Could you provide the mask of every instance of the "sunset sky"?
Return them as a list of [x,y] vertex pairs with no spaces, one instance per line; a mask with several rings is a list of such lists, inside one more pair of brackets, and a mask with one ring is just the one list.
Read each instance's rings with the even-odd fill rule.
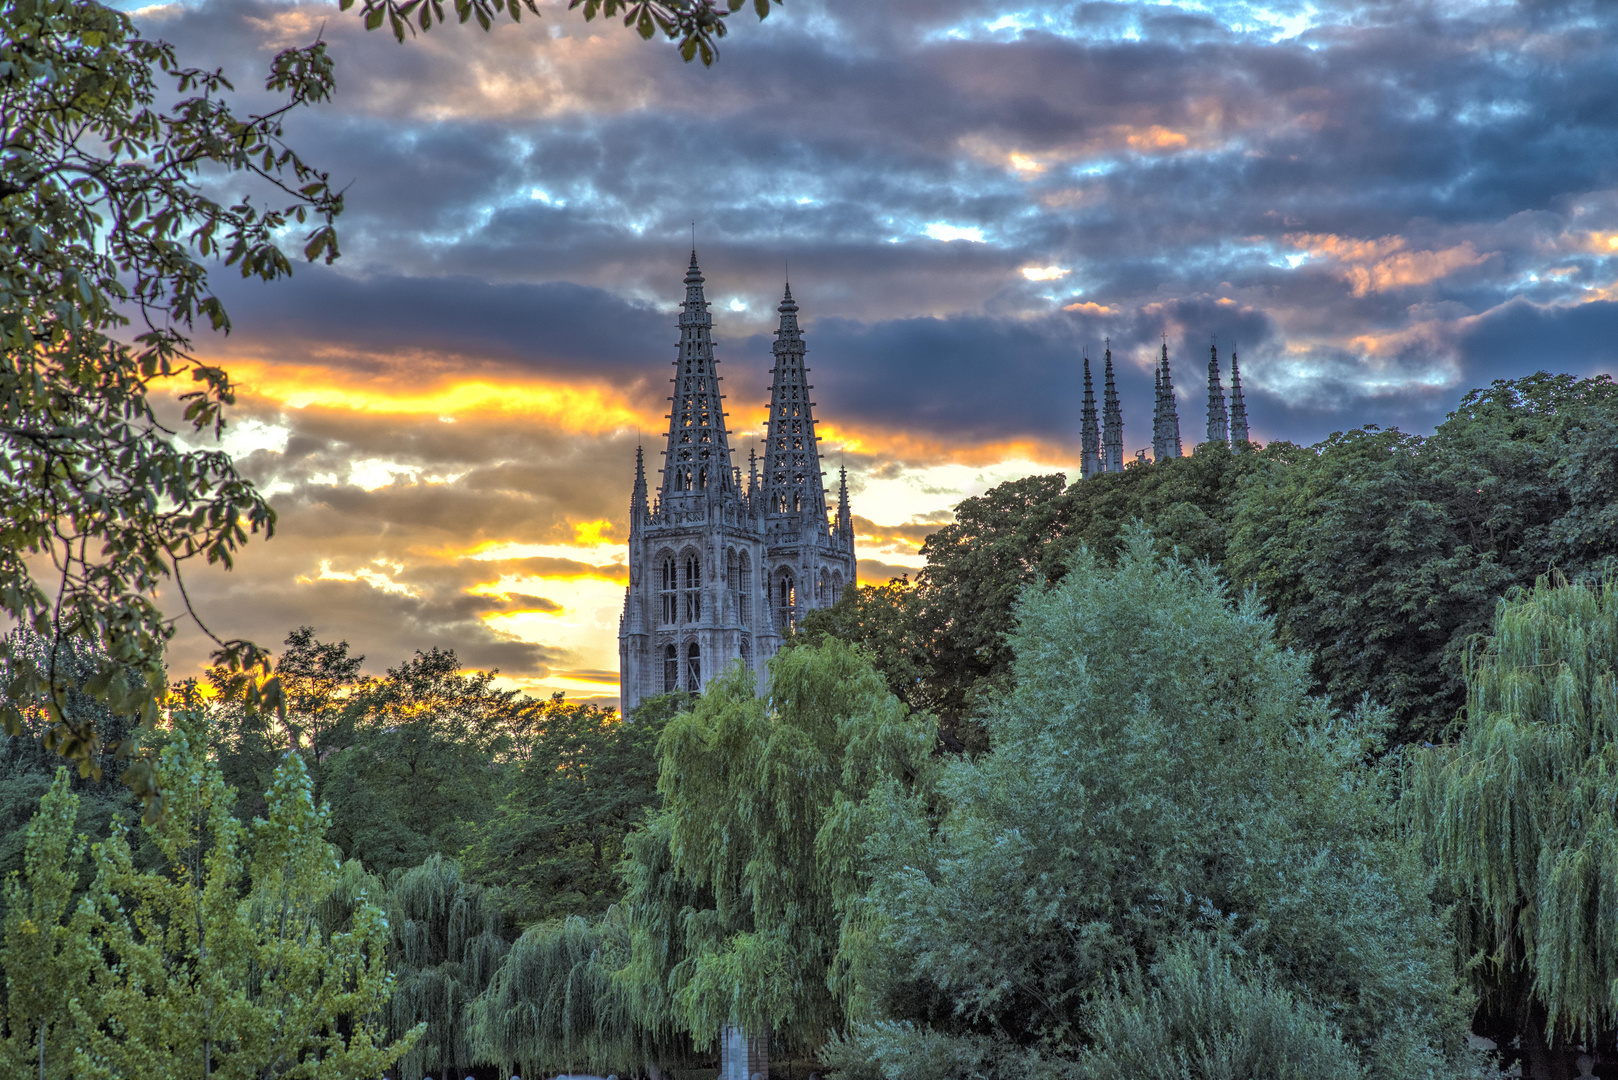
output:
[[[616,634],[635,443],[660,449],[681,286],[694,224],[741,463],[764,420],[771,335],[786,262],[804,323],[827,469],[848,465],[864,581],[916,568],[919,543],[961,498],[1029,472],[1076,471],[1080,351],[1113,343],[1129,450],[1150,444],[1151,361],[1167,334],[1187,446],[1201,429],[1209,336],[1239,348],[1255,439],[1309,441],[1368,422],[1426,432],[1471,388],[1536,371],[1613,372],[1618,349],[1618,6],[1609,2],[993,3],[970,0],[789,0],[763,23],[739,15],[714,68],[682,64],[673,49],[543,2],[544,18],[496,28],[441,27],[400,45],[326,3],[206,0],[137,10],[141,30],[179,45],[182,60],[257,86],[274,51],[324,35],[337,62],[338,96],[289,122],[287,140],[347,188],[340,261],[270,286],[218,275],[235,332],[198,341],[242,386],[225,444],[273,497],[281,522],[274,540],[250,545],[234,572],[192,578],[193,599],[218,633],[277,643],[301,623],[325,640],[347,639],[375,673],[435,644],[534,692],[616,700]],[[207,650],[184,628],[170,655],[176,676],[195,671]]]

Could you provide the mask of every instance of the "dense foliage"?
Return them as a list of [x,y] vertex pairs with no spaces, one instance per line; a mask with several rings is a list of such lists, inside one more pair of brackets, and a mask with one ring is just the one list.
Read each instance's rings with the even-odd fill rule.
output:
[[944,742],[956,750],[982,746],[974,724],[982,700],[1009,685],[1014,604],[1024,586],[1060,581],[1081,543],[1107,560],[1118,551],[1123,531],[1135,520],[1149,525],[1162,550],[1210,560],[1236,588],[1256,587],[1284,642],[1312,655],[1314,687],[1347,708],[1366,695],[1394,711],[1399,741],[1437,740],[1464,706],[1463,663],[1469,645],[1489,630],[1495,601],[1513,586],[1526,587],[1552,567],[1576,581],[1596,580],[1618,566],[1618,391],[1606,375],[1584,380],[1544,373],[1471,392],[1429,438],[1371,429],[1339,433],[1312,448],[1280,443],[1238,454],[1203,445],[1192,455],[1067,485],[1059,474],[1010,482],[960,504],[954,521],[929,537],[921,550],[929,561],[914,584],[852,588],[834,609],[805,619],[805,633],[827,633],[863,644],[903,701],[939,714]]
[[1487,1007],[1483,1025],[1508,1037],[1523,1031],[1531,1061],[1541,1067],[1549,1056],[1545,1035],[1558,1044],[1605,1042],[1618,1024],[1618,927],[1610,914],[1618,907],[1618,822],[1615,818],[1614,778],[1618,776],[1618,582],[1610,580],[1598,588],[1541,581],[1533,590],[1499,604],[1492,639],[1476,656],[1469,671],[1467,725],[1455,745],[1417,753],[1411,792],[1412,808],[1441,874],[1462,901],[1457,908],[1462,950]]
[[[1498,1076],[1466,1040],[1469,1024],[1539,1077],[1571,1076],[1569,1058],[1618,1031],[1611,778],[1618,770],[1618,586],[1613,579],[1618,403],[1609,381],[1538,376],[1475,393],[1428,439],[1366,429],[1311,446],[1215,451],[1079,483],[1033,476],[967,501],[931,539],[920,578],[854,591],[806,623],[770,661],[764,692],[740,669],[716,675],[702,694],[657,697],[626,718],[598,706],[515,694],[438,647],[373,677],[347,645],[295,629],[274,668],[285,710],[251,708],[240,667],[217,666],[208,696],[185,684],[148,740],[153,766],[145,804],[115,774],[69,776],[48,742],[57,701],[119,739],[134,723],[99,694],[108,672],[134,670],[104,648],[20,629],[8,639],[8,698],[20,726],[0,747],[0,858],[11,877],[0,925],[0,1067],[39,1076],[370,1076],[395,1059],[405,1075],[486,1068],[651,1075],[709,1062],[727,1024],[849,1079],[1160,1076],[1201,1080]],[[58,673],[54,691],[14,674],[47,663]]]
[[[1454,1075],[1468,1004],[1457,992],[1446,936],[1407,846],[1393,830],[1394,778],[1374,761],[1386,720],[1374,712],[1342,716],[1306,692],[1305,661],[1281,647],[1253,597],[1232,605],[1212,568],[1160,560],[1144,531],[1128,535],[1114,571],[1083,549],[1060,586],[1030,592],[1018,608],[1013,689],[985,712],[992,752],[950,761],[938,782],[942,813],[894,794],[867,837],[872,877],[861,908],[869,927],[875,1016],[906,1025],[855,1031],[888,1078],[911,1076],[917,1036],[936,1051],[945,1035],[993,1075],[1075,1075],[1082,1049],[1103,1037],[1095,1009],[1124,1023],[1108,993],[1141,998],[1140,971],[1157,969],[1158,994],[1186,993],[1184,966],[1236,964],[1226,979],[1250,985],[1256,1009],[1275,1008],[1317,1034],[1327,1020],[1370,1076]],[[1197,939],[1238,959],[1174,959]],[[1317,1003],[1320,1013],[1299,1013],[1281,991]],[[1186,1038],[1218,1040],[1216,1027],[1203,1027]]]

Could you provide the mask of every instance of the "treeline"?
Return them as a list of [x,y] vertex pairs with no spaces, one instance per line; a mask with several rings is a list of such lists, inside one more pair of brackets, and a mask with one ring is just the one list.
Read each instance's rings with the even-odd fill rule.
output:
[[[243,706],[238,676],[222,669],[175,691],[167,724],[142,740],[158,757],[155,799],[145,803],[120,780],[125,762],[108,754],[100,777],[68,776],[38,735],[50,726],[43,704],[20,701],[33,733],[6,739],[0,763],[0,868],[14,884],[0,900],[5,919],[0,961],[9,983],[0,1060],[46,1078],[277,1076],[318,1059],[328,1077],[456,1073],[499,1058],[480,1050],[467,1008],[488,990],[523,928],[546,920],[600,915],[624,892],[619,867],[628,834],[657,802],[655,749],[664,718],[682,699],[668,698],[626,726],[613,710],[497,689],[492,674],[463,671],[453,651],[431,649],[375,678],[362,675],[363,658],[300,627],[289,636],[276,666],[287,704],[284,715]],[[70,709],[94,720],[108,741],[126,738],[129,725],[83,687],[101,666],[96,657],[63,651],[53,661]],[[304,996],[315,1008],[304,1043],[287,1049],[244,1034],[276,1017],[286,996]],[[124,1013],[135,998],[145,1002],[146,1030],[126,1024],[137,1049],[103,1037],[112,1012],[63,1012],[58,1002],[72,997]],[[293,985],[268,986],[263,973],[287,934],[308,945]],[[148,961],[189,975],[159,986],[139,979],[121,951],[139,943]],[[278,846],[296,870],[265,871],[261,837],[279,831]],[[45,643],[19,630],[11,643],[50,669]],[[131,908],[140,895],[139,917],[114,932],[103,913]],[[267,937],[265,890],[286,892]],[[207,985],[222,999],[245,998],[235,1015],[208,1005]],[[18,977],[24,967],[51,972],[37,989]],[[325,976],[308,968],[308,956],[333,956]],[[190,921],[206,927],[179,941],[168,933]],[[232,962],[203,960],[231,941]],[[371,981],[337,988],[363,969]]]
[[[1606,375],[1584,380],[1542,373],[1471,392],[1430,437],[1365,427],[1305,448],[1281,441],[1247,453],[1202,446],[1190,456],[1068,484],[1060,473],[1009,482],[957,506],[954,522],[928,537],[921,551],[928,563],[915,580],[850,590],[833,610],[810,614],[804,629],[864,644],[900,700],[941,717],[944,742],[952,749],[980,748],[984,737],[975,720],[982,703],[1010,684],[1016,601],[1027,586],[1060,582],[1081,546],[1110,561],[1132,522],[1147,524],[1162,552],[1211,562],[1237,593],[1252,587],[1276,622],[1279,640],[1311,656],[1311,687],[1347,709],[1366,696],[1394,712],[1398,742],[1441,741],[1465,705],[1464,668],[1467,652],[1490,628],[1497,599],[1551,572],[1574,582],[1596,583],[1618,568],[1618,388]],[[1101,615],[1115,626],[1123,613]]]
[[[1618,591],[1611,576],[1618,399],[1609,381],[1539,376],[1471,395],[1432,438],[1357,431],[1319,445],[1203,454],[1068,486],[1058,477],[1031,477],[968,501],[928,543],[919,581],[850,591],[831,611],[811,616],[770,663],[767,695],[740,670],[722,674],[698,697],[655,698],[632,715],[508,692],[436,649],[370,679],[346,646],[296,630],[279,660],[285,717],[244,709],[228,671],[175,697],[166,727],[147,736],[161,798],[142,804],[115,777],[68,777],[38,740],[11,738],[0,761],[0,859],[11,872],[0,942],[6,989],[0,1055],[6,1075],[126,1077],[461,1075],[471,1066],[649,1075],[710,1061],[728,1023],[847,1080],[1484,1078],[1519,1059],[1525,1076],[1570,1077],[1581,1051],[1599,1060],[1618,1034],[1618,841],[1611,778],[1618,770]],[[52,666],[69,686],[99,669],[95,657],[60,656]],[[70,689],[69,708],[106,711],[98,696]]]

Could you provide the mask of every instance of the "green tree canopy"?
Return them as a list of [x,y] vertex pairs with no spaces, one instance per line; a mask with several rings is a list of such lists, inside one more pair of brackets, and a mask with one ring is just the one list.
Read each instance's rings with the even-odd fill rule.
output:
[[901,706],[859,652],[843,642],[827,640],[784,650],[771,659],[768,697],[759,698],[751,674],[738,669],[712,682],[690,710],[670,718],[660,744],[662,809],[645,831],[632,838],[627,904],[633,924],[632,960],[623,975],[635,989],[643,1025],[653,1030],[670,1021],[689,1032],[699,1047],[708,1046],[728,1023],[759,1036],[772,1033],[791,1044],[814,1046],[841,1023],[852,988],[844,952],[859,932],[849,906],[862,887],[860,849],[866,835],[865,800],[874,787],[890,782],[905,791],[929,770],[934,736],[926,725],[909,723]]
[[1618,1019],[1618,845],[1615,780],[1618,775],[1618,583],[1557,585],[1542,579],[1533,589],[1498,604],[1492,634],[1468,670],[1466,724],[1456,744],[1416,753],[1409,802],[1442,876],[1461,900],[1457,910],[1462,954],[1487,1007],[1486,1024],[1507,1040],[1521,1034],[1532,1076],[1559,1076],[1548,1045],[1611,1040]]
[[560,693],[525,714],[518,759],[508,767],[508,787],[494,815],[480,826],[463,856],[469,877],[498,888],[509,917],[518,927],[570,915],[598,915],[622,895],[623,881],[618,869],[625,852],[625,838],[659,802],[656,748],[667,719],[685,704],[685,694],[664,695],[642,703],[627,721],[611,709],[566,702]]
[[421,1037],[402,1059],[401,1074],[412,1077],[440,1069],[457,1072],[480,1060],[471,1040],[469,1005],[486,990],[510,947],[496,892],[466,880],[456,862],[434,854],[419,866],[390,874],[387,893],[390,956],[395,982],[386,1010],[389,1027],[397,1039],[419,1028]]
[[1427,880],[1394,827],[1391,777],[1368,760],[1387,722],[1377,714],[1343,716],[1308,694],[1307,659],[1282,648],[1252,595],[1232,605],[1214,569],[1161,559],[1147,533],[1130,534],[1114,571],[1084,548],[1057,586],[1031,589],[1018,610],[1014,689],[986,713],[992,753],[948,761],[939,783],[940,816],[915,799],[889,799],[886,817],[869,828],[870,886],[863,914],[870,951],[861,964],[876,1019],[910,1023],[910,1027],[856,1029],[883,1044],[890,1077],[921,1076],[904,1065],[911,1048],[991,1045],[992,1075],[1018,1075],[1020,1052],[1072,1067],[1102,1031],[1090,1005],[1119,979],[1159,964],[1187,939],[1211,934],[1267,965],[1261,978],[1316,1002],[1372,1076],[1444,1075],[1464,1036],[1468,1005],[1455,988],[1447,937],[1427,898]]

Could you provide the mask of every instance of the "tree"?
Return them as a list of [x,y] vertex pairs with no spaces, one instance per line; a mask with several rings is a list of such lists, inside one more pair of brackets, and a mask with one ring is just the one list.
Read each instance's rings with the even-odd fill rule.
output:
[[[1016,1075],[1031,1054],[1059,1076],[1102,1036],[1094,1002],[1203,937],[1220,939],[1271,967],[1278,987],[1316,1002],[1372,1077],[1457,1076],[1468,1004],[1455,987],[1447,935],[1428,897],[1429,880],[1395,826],[1391,770],[1373,762],[1387,717],[1377,713],[1333,714],[1325,701],[1308,695],[1307,659],[1281,648],[1252,594],[1232,605],[1213,567],[1161,558],[1150,535],[1138,529],[1127,536],[1115,570],[1082,548],[1059,585],[1030,589],[1018,609],[1013,689],[986,713],[992,753],[946,761],[938,785],[939,806],[892,796],[868,831],[869,887],[860,910],[867,949],[859,965],[876,1026],[856,1025],[855,1037],[878,1046],[892,1078],[922,1075],[904,1063],[989,1047],[988,1076]],[[1216,1041],[1218,1024],[1198,1036]]]
[[[0,7],[0,268],[0,506],[0,612],[51,641],[44,665],[24,659],[13,695],[46,697],[51,722],[47,745],[96,773],[102,750],[127,750],[69,705],[56,662],[62,644],[75,637],[101,650],[107,663],[85,687],[116,714],[155,724],[166,682],[161,655],[176,621],[156,604],[158,589],[171,582],[191,615],[181,569],[194,558],[228,567],[251,534],[273,535],[275,512],[222,451],[185,449],[177,436],[219,435],[235,390],[226,371],[193,357],[190,337],[200,319],[213,331],[229,332],[229,315],[210,287],[208,262],[215,258],[268,281],[291,274],[292,261],[279,245],[284,233],[300,231],[304,258],[335,260],[342,192],[281,140],[286,115],[330,96],[333,64],[322,41],[277,54],[264,84],[285,102],[264,114],[236,115],[225,98],[233,88],[223,72],[181,67],[170,45],[141,38],[127,15],[93,0],[18,0]],[[738,0],[721,10],[710,0],[570,0],[587,18],[620,16],[642,36],[677,39],[683,58],[711,64]],[[252,706],[276,706],[280,697],[268,654],[249,641],[215,639],[219,664],[255,676],[240,684]],[[441,0],[364,0],[366,26],[388,24],[397,37],[445,20]],[[455,17],[489,28],[493,13],[539,12],[534,0],[455,0]],[[199,179],[222,173],[244,180],[260,194],[226,206],[209,197]],[[137,793],[152,796],[153,761],[145,756],[123,775]],[[166,425],[156,404],[172,389],[185,405],[178,427]],[[11,702],[0,702],[0,723],[17,735],[23,720]],[[156,104],[170,86],[183,97],[167,111]],[[753,0],[759,19],[770,13],[770,0]]]
[[387,1021],[396,1039],[416,1030],[422,1035],[402,1058],[402,1075],[415,1076],[442,1069],[446,1078],[479,1060],[472,1043],[467,1009],[487,988],[511,945],[505,935],[497,892],[465,880],[457,863],[433,854],[423,864],[390,875],[387,897],[395,987],[386,1007]]
[[518,739],[536,703],[514,692],[494,688],[495,672],[463,672],[454,651],[434,648],[354,688],[343,701],[342,744],[321,767],[319,795],[331,804],[334,839],[347,857],[360,859],[373,873],[384,874],[421,863],[433,854],[455,855],[472,841],[478,827],[494,813]]
[[0,1058],[7,1075],[67,1080],[82,1074],[75,1035],[82,1016],[82,1002],[91,995],[90,977],[94,964],[93,944],[85,932],[86,912],[78,909],[74,894],[87,853],[87,839],[74,835],[79,799],[71,792],[67,770],[61,767],[26,831],[25,869],[6,884],[7,908],[0,948],[0,968],[5,971],[4,1032],[0,1042]]
[[[42,664],[26,654],[4,653],[18,667],[12,696],[43,696],[52,721],[46,744],[94,772],[106,741],[92,718],[71,710],[57,661],[66,640],[79,638],[106,657],[102,669],[84,688],[118,714],[154,722],[164,682],[161,651],[174,626],[152,599],[166,580],[183,589],[182,563],[199,558],[228,566],[250,533],[273,531],[274,513],[221,452],[184,450],[160,418],[153,398],[184,379],[184,427],[199,434],[220,429],[234,390],[225,372],[191,357],[189,335],[198,318],[215,330],[229,330],[229,317],[209,288],[206,261],[215,258],[268,281],[291,272],[277,234],[313,221],[303,252],[308,259],[337,256],[333,221],[343,202],[326,178],[280,141],[286,113],[329,96],[332,67],[323,43],[282,51],[272,62],[265,88],[286,95],[282,106],[265,113],[238,117],[222,97],[231,86],[221,73],[181,67],[169,45],[140,38],[126,15],[91,0],[20,0],[0,8],[0,233],[0,503],[0,611],[51,641]],[[257,181],[280,205],[221,204],[206,196],[198,178],[221,171]],[[220,661],[235,667],[261,667],[261,655],[244,641],[220,641]],[[23,730],[19,711],[9,701],[0,707],[8,732]],[[166,112],[156,106],[165,84],[185,96]],[[149,760],[128,777],[140,791],[151,782]]]
[[1589,528],[1604,520],[1597,440],[1618,418],[1618,390],[1606,376],[1585,380],[1543,373],[1470,392],[1429,439],[1371,428],[1337,434],[1254,475],[1242,497],[1227,566],[1234,581],[1257,585],[1277,619],[1284,640],[1312,653],[1318,686],[1342,703],[1368,695],[1394,710],[1404,742],[1439,738],[1465,704],[1464,658],[1473,640],[1487,633],[1495,602],[1513,586],[1527,586],[1553,566],[1576,579],[1597,575],[1618,553],[1618,534]]
[[1468,665],[1466,723],[1455,744],[1415,753],[1409,792],[1411,811],[1443,879],[1458,897],[1457,918],[1462,955],[1485,1006],[1482,1024],[1506,1044],[1519,1035],[1532,1077],[1572,1076],[1560,1051],[1570,1043],[1606,1042],[1618,1024],[1618,930],[1609,914],[1618,902],[1618,823],[1614,817],[1613,778],[1618,769],[1618,584],[1559,585],[1543,578],[1534,588],[1497,603],[1493,635]]
[[137,869],[121,825],[93,851],[97,874],[75,916],[72,936],[90,955],[88,991],[65,1002],[74,1026],[74,1078],[152,1077],[156,1080],[273,1076],[367,1080],[396,1061],[420,1032],[388,1044],[372,1019],[392,990],[385,957],[386,925],[379,907],[361,897],[345,930],[329,931],[320,921],[323,907],[342,880],[334,852],[324,840],[325,815],[315,807],[300,759],[289,756],[267,799],[268,817],[244,827],[229,814],[233,796],[207,754],[200,716],[182,709],[156,764],[166,812],[145,827],[164,864],[158,871]]
[[[610,18],[622,13],[625,26],[633,28],[643,39],[651,39],[660,32],[669,40],[678,41],[682,58],[688,62],[699,55],[704,65],[709,67],[718,57],[717,39],[728,33],[725,18],[748,5],[749,0],[723,0],[725,8],[715,0],[569,0],[569,9],[581,9],[587,21],[599,15]],[[376,29],[385,23],[400,42],[419,25],[423,31],[446,21],[443,5],[426,0],[365,0],[361,9],[367,29]],[[484,30],[489,30],[494,17],[504,10],[514,22],[520,20],[523,9],[537,17],[540,11],[533,0],[455,0],[454,9],[459,23],[475,19]],[[772,0],[751,0],[752,8],[760,21],[769,15]],[[355,0],[340,0],[343,11],[353,6]]]
[[783,650],[770,660],[770,695],[759,698],[751,674],[739,669],[714,680],[691,708],[670,718],[659,745],[661,811],[632,842],[627,899],[632,926],[632,958],[623,976],[636,988],[642,1026],[654,1030],[670,1020],[705,1048],[726,1025],[738,1025],[757,1038],[771,1033],[790,1044],[814,1046],[841,1023],[852,987],[843,953],[859,933],[849,906],[862,887],[860,847],[865,838],[865,797],[887,781],[906,791],[929,771],[934,737],[927,725],[908,723],[904,710],[856,648],[832,639]]
[[519,937],[483,994],[471,1006],[472,1045],[479,1060],[501,1063],[503,1073],[519,1067],[523,1073],[571,1072],[577,1069],[634,1072],[645,1066],[655,1077],[664,1065],[690,1057],[690,1039],[681,1037],[668,1022],[655,1029],[643,1025],[632,992],[616,974],[630,959],[630,924],[624,907],[614,905],[593,920],[574,915],[535,924]]
[[480,883],[498,885],[508,918],[518,927],[569,915],[598,916],[621,896],[623,883],[617,871],[625,852],[625,837],[658,803],[656,746],[669,717],[686,704],[686,694],[665,695],[643,702],[626,721],[613,710],[566,702],[559,693],[524,717],[523,758],[509,769],[510,784],[494,815],[480,826],[462,856],[469,875]]

